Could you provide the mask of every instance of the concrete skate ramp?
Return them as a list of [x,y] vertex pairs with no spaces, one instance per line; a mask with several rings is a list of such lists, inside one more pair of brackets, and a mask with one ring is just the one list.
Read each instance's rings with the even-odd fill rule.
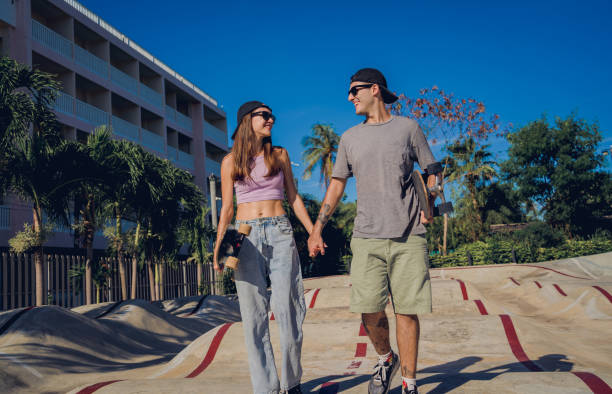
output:
[[[434,313],[421,316],[421,335],[418,376],[421,393],[545,393],[611,393],[612,377],[612,253],[537,264],[503,265],[431,269]],[[108,305],[87,308],[84,315],[55,307],[35,308],[21,313],[0,336],[0,392],[11,392],[160,393],[170,392],[239,393],[252,391],[237,300],[233,297],[208,296],[153,304],[142,301],[123,302],[98,319],[90,317],[88,311],[100,313],[109,309]],[[348,275],[305,280],[307,315],[304,325],[303,366],[303,391],[317,393],[365,393],[375,354],[357,315],[348,311],[351,287]],[[271,313],[270,332],[277,361],[280,357],[278,324]],[[19,311],[0,313],[0,327],[16,315]],[[400,374],[393,382],[391,393],[400,394]],[[395,320],[390,318],[391,338],[395,349]],[[393,311],[390,303],[386,308],[391,318]]]

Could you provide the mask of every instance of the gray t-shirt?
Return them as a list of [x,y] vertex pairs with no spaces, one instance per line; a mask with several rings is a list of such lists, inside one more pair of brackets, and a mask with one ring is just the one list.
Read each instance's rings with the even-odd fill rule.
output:
[[405,117],[393,116],[387,122],[375,124],[362,123],[349,129],[341,136],[332,177],[345,179],[354,175],[356,179],[357,193],[357,213],[354,225],[353,236],[360,238],[396,238],[408,235],[422,234],[426,232],[424,225],[420,223],[420,210],[417,196],[410,177],[415,161],[424,169],[435,160],[423,133],[416,121]]

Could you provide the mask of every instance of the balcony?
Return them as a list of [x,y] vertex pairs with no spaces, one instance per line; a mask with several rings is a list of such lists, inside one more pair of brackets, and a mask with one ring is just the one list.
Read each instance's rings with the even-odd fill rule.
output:
[[189,169],[192,170],[194,169],[194,157],[190,154],[179,150],[178,153],[178,163],[184,167]]
[[228,138],[227,133],[219,129],[208,122],[204,121],[204,132],[205,136],[209,138],[213,141],[217,143],[221,147],[225,147],[228,143]]
[[74,98],[70,95],[60,91],[53,106],[56,111],[60,112],[65,114],[74,115]]
[[6,206],[0,206],[0,230],[5,230],[10,229],[10,208]]
[[110,75],[111,81],[127,91],[135,95],[138,95],[138,81],[127,74],[116,68],[110,65]]
[[77,45],[74,46],[75,63],[102,77],[103,78],[108,79],[109,75],[108,67],[109,67],[108,63],[104,60],[94,55],[93,54]]
[[176,120],[177,124],[183,128],[183,129],[191,131],[192,129],[192,119],[189,117],[177,111],[176,114]]
[[178,149],[169,145],[167,147],[167,156],[170,161],[174,163],[176,163],[178,159]]
[[142,128],[142,140],[141,138],[142,145],[148,148],[160,153],[164,153],[164,149],[165,145],[163,137],[153,132],[146,129]]
[[171,120],[185,130],[192,131],[192,119],[189,117],[179,112],[170,106],[166,105],[165,110],[166,119],[170,119]]
[[101,125],[105,125],[109,124],[109,114],[106,112],[94,106],[80,100],[75,99],[76,104],[75,107],[75,115],[82,120],[90,123],[95,126]]
[[73,59],[73,43],[69,40],[59,34],[33,19],[32,20],[32,38],[36,41],[62,55],[69,59]]
[[211,174],[215,174],[216,178],[220,178],[221,168],[221,164],[209,158],[205,159],[206,172],[207,176]]
[[161,109],[163,104],[162,99],[162,95],[145,85],[140,82],[140,97],[151,104]]
[[112,123],[113,133],[126,139],[137,143],[139,140],[139,127],[135,125],[116,116],[112,116]]

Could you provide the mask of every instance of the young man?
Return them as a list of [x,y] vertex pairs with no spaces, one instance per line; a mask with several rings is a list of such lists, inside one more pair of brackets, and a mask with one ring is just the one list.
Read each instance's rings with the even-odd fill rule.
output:
[[[308,241],[310,256],[325,253],[321,232],[343,194],[348,176],[355,176],[357,185],[357,212],[351,244],[353,255],[351,270],[352,293],[350,311],[361,314],[364,327],[379,356],[368,388],[369,393],[386,394],[401,361],[401,372],[403,380],[403,394],[418,394],[415,378],[419,335],[419,321],[417,315],[431,312],[431,291],[428,268],[428,257],[424,225],[427,221],[418,204],[418,199],[410,177],[416,160],[422,169],[436,169],[436,163],[423,133],[416,122],[404,117],[392,116],[385,105],[396,101],[397,97],[388,90],[384,76],[376,69],[364,68],[351,77],[348,99],[355,107],[356,114],[365,116],[365,121],[351,128],[342,135],[330,184],[313,230]],[[399,357],[390,349],[389,326],[385,310],[389,294],[396,314],[396,332]],[[430,187],[435,183],[435,174],[429,174],[427,182]]]

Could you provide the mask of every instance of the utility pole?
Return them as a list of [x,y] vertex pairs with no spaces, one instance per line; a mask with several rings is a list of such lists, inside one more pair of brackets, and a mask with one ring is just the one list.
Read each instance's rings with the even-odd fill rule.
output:
[[211,212],[211,219],[213,228],[217,230],[218,219],[217,214],[216,199],[217,201],[216,192],[216,177],[213,173],[208,177],[209,181],[210,192]]
[[[210,192],[211,216],[211,222],[214,229],[216,230],[218,225],[218,221],[216,203],[216,177],[213,173],[208,177],[209,183]],[[210,286],[211,294],[215,294],[219,292],[217,288],[218,286],[216,278],[216,273],[212,267],[212,263],[209,268],[210,272],[210,277],[212,278],[212,282]],[[214,241],[211,246],[214,248]]]

